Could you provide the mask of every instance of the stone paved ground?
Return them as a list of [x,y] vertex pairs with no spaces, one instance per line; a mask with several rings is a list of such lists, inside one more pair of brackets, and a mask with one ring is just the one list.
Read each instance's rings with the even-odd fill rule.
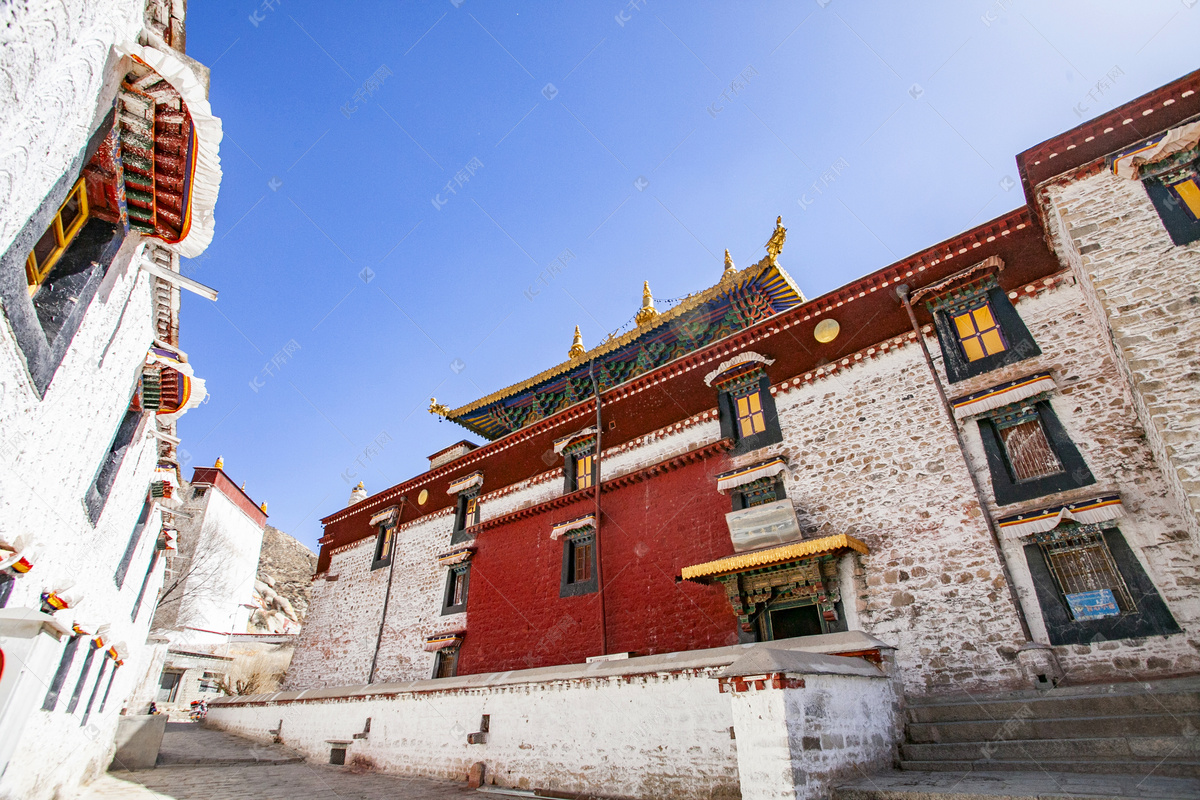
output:
[[1077,798],[1107,798],[1111,800],[1193,800],[1200,797],[1200,780],[1161,777],[1041,772],[973,772],[969,773],[941,772],[897,771],[873,775],[837,788],[835,796],[839,800],[956,800],[963,797],[972,800],[1022,800],[1073,800]]
[[467,788],[466,784],[413,779],[368,772],[354,772],[342,767],[294,763],[278,765],[235,765],[162,767],[152,770],[108,774],[85,789],[76,800],[258,800],[405,800],[447,800],[451,798],[482,797],[475,791]]
[[305,764],[296,752],[277,745],[264,745],[190,723],[168,723],[157,767],[153,770],[110,772],[77,794],[76,800],[247,800],[446,800],[450,798],[480,797],[464,783],[444,782],[366,772],[345,767]]

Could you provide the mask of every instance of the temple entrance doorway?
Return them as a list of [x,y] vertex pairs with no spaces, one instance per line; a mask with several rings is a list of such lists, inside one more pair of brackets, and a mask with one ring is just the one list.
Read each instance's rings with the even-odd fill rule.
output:
[[763,616],[763,640],[766,641],[821,634],[825,632],[819,608],[814,602],[803,604],[789,604],[770,608],[768,613]]

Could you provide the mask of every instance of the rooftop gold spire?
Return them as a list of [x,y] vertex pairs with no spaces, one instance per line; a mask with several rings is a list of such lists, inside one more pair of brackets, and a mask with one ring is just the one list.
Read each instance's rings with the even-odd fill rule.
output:
[[586,351],[582,341],[581,333],[578,325],[576,325],[574,331],[573,342],[568,352],[568,357],[574,359],[583,355]]
[[782,226],[782,219],[780,215],[777,219],[776,228],[772,235],[765,246],[770,263],[774,264],[783,247],[786,237],[787,230]]
[[736,273],[736,268],[732,260],[729,250],[725,249],[724,271],[721,278],[724,279]]
[[450,409],[446,405],[437,403],[436,398],[432,397],[429,408],[429,413],[444,417],[448,416]]
[[223,469],[224,463],[223,456],[218,456],[218,457],[214,465],[215,468],[219,469]]
[[654,300],[647,280],[644,283],[642,299],[642,306],[636,314],[635,319],[638,326],[644,325],[652,321],[652,320],[659,315],[654,305]]

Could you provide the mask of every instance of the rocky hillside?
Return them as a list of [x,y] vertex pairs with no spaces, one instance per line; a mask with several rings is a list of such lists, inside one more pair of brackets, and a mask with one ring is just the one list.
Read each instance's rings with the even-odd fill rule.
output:
[[277,528],[266,525],[258,568],[254,600],[259,606],[251,616],[250,632],[271,633],[297,632],[307,613],[311,577],[315,569],[317,556],[301,543]]

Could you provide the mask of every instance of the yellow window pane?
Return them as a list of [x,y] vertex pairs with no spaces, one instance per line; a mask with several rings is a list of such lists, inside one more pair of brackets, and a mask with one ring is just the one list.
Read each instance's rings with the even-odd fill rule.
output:
[[749,410],[753,413],[761,410],[761,401],[759,393],[755,393],[747,396]]
[[978,360],[986,356],[978,336],[973,336],[962,339],[962,345],[966,356],[969,361]]
[[970,313],[967,313],[953,317],[960,338],[964,338],[975,334],[976,330],[972,321]]
[[766,430],[765,421],[762,413],[756,413],[751,415],[750,420],[755,433],[759,433]]
[[1176,184],[1173,187],[1194,216],[1200,217],[1200,186],[1198,186],[1195,179],[1189,179],[1189,180]]
[[745,397],[741,397],[736,399],[737,412],[740,417],[744,416],[749,413],[748,399]]
[[1004,351],[1006,348],[1000,335],[998,329],[994,328],[983,333],[981,337],[983,348],[989,356],[990,355]]
[[996,327],[996,324],[991,313],[990,306],[985,305],[972,311],[976,325],[977,330],[982,331]]
[[752,418],[748,417],[743,417],[740,421],[741,435],[744,437],[754,434]]

